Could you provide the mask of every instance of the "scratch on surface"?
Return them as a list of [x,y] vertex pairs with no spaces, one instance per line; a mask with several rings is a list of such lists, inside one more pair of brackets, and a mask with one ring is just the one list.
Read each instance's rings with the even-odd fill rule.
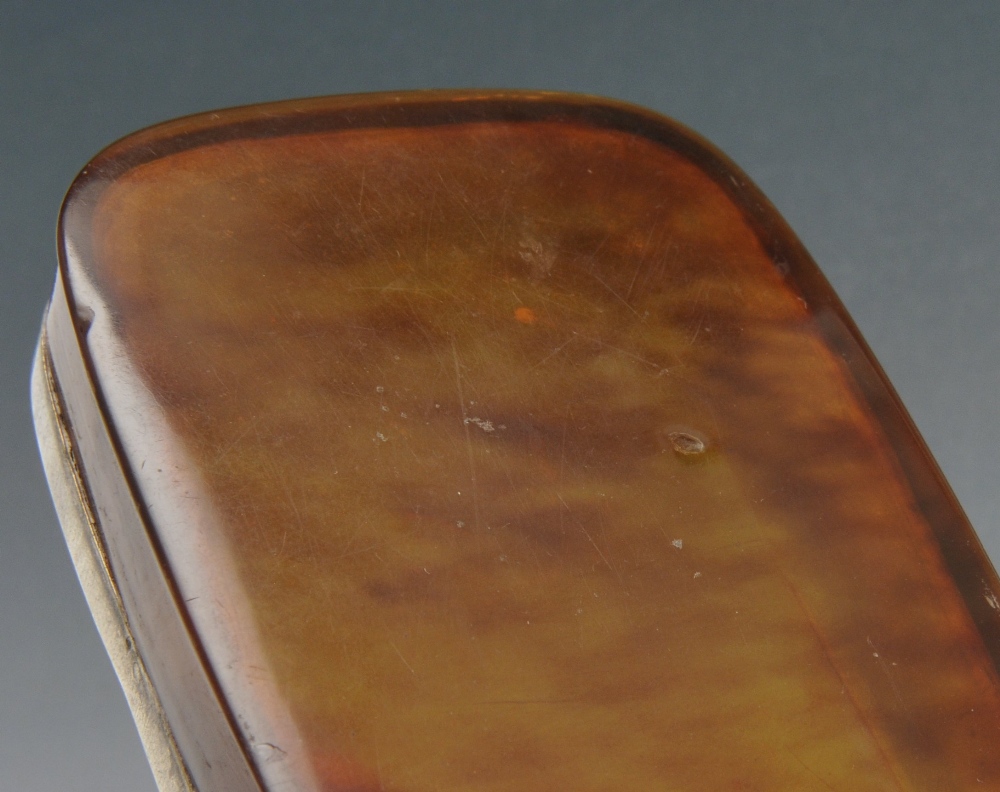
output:
[[415,671],[410,665],[397,647],[394,643],[390,643],[391,647],[399,657],[402,662],[411,673],[411,674],[415,675]]
[[[396,292],[406,294],[414,294],[430,298],[440,302],[443,300],[435,294],[439,293],[448,294],[448,290],[440,287],[434,288],[421,288],[395,285],[399,279],[397,279],[391,283],[383,286],[351,286],[347,288],[347,292],[371,291],[375,291],[383,293],[390,292]],[[366,326],[346,325],[351,328],[360,330],[373,331],[373,328]]]
[[887,679],[893,692],[897,705],[903,707],[903,700],[895,679],[892,675],[891,670],[886,664],[885,660],[882,655],[872,641],[870,637],[866,637],[866,641],[873,651],[873,657],[877,660],[880,667]]
[[446,191],[455,193],[458,197],[458,202],[484,241],[489,244],[490,240],[476,219],[469,205],[469,199],[466,193],[456,184],[451,187],[446,183],[442,174],[438,172],[438,177]]
[[568,507],[562,497],[566,457],[566,438],[568,429],[571,406],[568,402],[566,408],[566,413],[564,417],[560,453],[560,461],[558,487],[559,498],[565,508],[564,510],[560,510],[560,522],[559,527],[562,534],[564,526],[564,514],[568,511]]
[[433,221],[433,215],[436,208],[437,195],[436,191],[431,194],[431,201],[429,209],[427,213],[427,219],[425,239],[424,250],[424,264],[427,265],[430,263],[431,233]]
[[867,732],[879,757],[882,761],[894,783],[895,788],[903,792],[905,787],[890,759],[887,751],[870,719],[855,696],[853,690],[834,660],[832,650],[797,588],[787,576],[782,573],[785,583],[797,604],[816,640],[826,662],[841,684],[843,694],[847,697],[859,721]]
[[[608,558],[600,548],[582,523],[574,517],[574,520],[586,538],[592,545],[602,561],[615,575],[624,589],[624,581],[620,573],[616,567],[612,565]],[[572,516],[572,511],[560,493],[557,497],[568,513]]]
[[[279,476],[278,478],[286,497],[288,505],[291,507],[298,536],[308,535],[308,531],[304,526],[302,517],[297,504],[289,486],[288,482],[283,476]],[[280,556],[284,551],[288,536],[287,524],[282,537],[281,545],[276,554]]]
[[567,339],[567,340],[557,347],[550,353],[534,364],[527,370],[531,371],[539,367],[558,354],[575,339],[575,334]]
[[480,702],[474,702],[475,705],[488,705],[492,706],[501,705],[548,705],[571,704],[581,703],[579,698],[564,698],[562,699],[510,699],[488,700]]
[[[593,337],[574,331],[573,335],[582,338],[595,344],[602,349],[606,348],[617,352],[655,369],[658,376],[664,369],[656,363],[640,356],[623,348],[605,342],[598,338]],[[676,363],[681,361],[674,355]]]
[[[688,340],[688,346],[692,346],[695,342],[704,324],[705,316],[705,312],[700,310],[697,323],[693,336]],[[699,288],[696,296],[694,300],[694,305],[701,307],[702,298],[706,288],[703,283]]]
[[454,363],[457,393],[459,401],[466,444],[473,500],[475,523],[477,531],[481,528],[476,470],[472,439],[470,434],[469,423],[464,397],[459,359],[454,339],[452,338],[451,343]]
[[214,464],[218,464],[234,448],[248,435],[255,430],[260,418],[258,414],[241,433],[227,443],[215,456]]
[[630,299],[633,289],[639,273],[644,265],[649,250],[649,246],[657,226],[653,225],[650,229],[650,231],[643,246],[642,252],[625,296],[626,300]]
[[612,232],[610,230],[603,238],[593,251],[586,257],[586,269],[591,272],[597,255],[612,236]]
[[596,280],[611,294],[630,310],[632,313],[641,318],[637,310],[623,297],[619,294],[607,283],[592,271],[588,273]]
[[828,789],[832,790],[834,792],[838,792],[835,788],[821,776],[812,768],[807,765],[798,755],[791,751],[789,751],[792,757],[807,771],[823,784]]
[[377,746],[375,746],[374,750],[376,761],[376,768],[380,792],[385,792],[385,788],[382,775],[382,770],[380,756]]
[[489,267],[492,272],[496,261],[496,252],[498,248],[506,239],[506,234],[507,220],[511,198],[510,188],[508,186],[504,191],[501,203],[501,213],[500,222],[497,224],[493,238],[490,242],[489,257]]
[[339,555],[334,558],[335,561],[349,557],[362,554],[376,549],[381,546],[378,544],[373,544],[366,547],[353,550],[345,550]]
[[564,478],[566,455],[566,440],[570,418],[571,410],[571,404],[567,402],[563,425],[563,429],[561,438],[560,453],[559,482],[559,489],[561,493]]

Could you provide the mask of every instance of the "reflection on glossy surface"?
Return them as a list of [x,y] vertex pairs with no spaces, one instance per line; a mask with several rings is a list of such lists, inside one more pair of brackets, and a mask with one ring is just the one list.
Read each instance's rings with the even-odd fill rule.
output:
[[[996,672],[969,586],[989,600],[993,574],[955,585],[956,564],[940,547],[972,536],[928,463],[884,426],[906,424],[881,384],[860,382],[868,362],[817,275],[743,177],[684,133],[630,109],[565,99],[510,97],[495,103],[441,98],[402,112],[390,99],[357,100],[369,122],[351,121],[350,106],[314,104],[287,107],[280,129],[249,111],[179,123],[109,149],[71,195],[67,212],[70,288],[91,289],[112,321],[86,339],[109,412],[123,409],[115,390],[141,387],[162,413],[179,455],[154,465],[199,481],[221,543],[250,604],[244,640],[257,644],[322,790],[881,790],[998,788],[1000,708]],[[138,488],[183,498],[148,462],[140,435],[121,438]],[[169,559],[184,558],[183,534],[155,524]],[[108,349],[129,367],[114,370]],[[209,659],[215,637],[201,635]]]

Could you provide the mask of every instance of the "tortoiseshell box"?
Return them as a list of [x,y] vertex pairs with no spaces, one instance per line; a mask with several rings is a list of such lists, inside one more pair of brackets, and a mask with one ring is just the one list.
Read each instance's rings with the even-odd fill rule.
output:
[[554,94],[493,92],[356,96],[257,106],[186,118],[134,134],[97,155],[71,187],[61,218],[59,273],[40,342],[32,391],[43,458],[74,562],[163,790],[441,791],[446,790],[975,790],[1000,788],[997,575],[897,398],[830,287],[772,206],[726,157],[695,135],[656,114],[610,101]]

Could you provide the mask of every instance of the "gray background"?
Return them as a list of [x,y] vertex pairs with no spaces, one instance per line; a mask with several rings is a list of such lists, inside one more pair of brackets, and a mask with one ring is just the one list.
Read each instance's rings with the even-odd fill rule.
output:
[[999,267],[1000,2],[810,3],[623,2],[377,3],[110,4],[0,0],[0,562],[0,790],[153,790],[153,785],[127,710],[82,599],[50,505],[34,443],[28,404],[28,371],[38,323],[54,272],[54,222],[63,192],[79,169],[99,148],[137,128],[178,115],[230,105],[310,95],[428,87],[533,87],[602,94],[650,106],[700,131],[734,158],[768,194],[816,258],[876,351],[995,560],[1000,558],[1000,413],[995,404],[1000,366]]

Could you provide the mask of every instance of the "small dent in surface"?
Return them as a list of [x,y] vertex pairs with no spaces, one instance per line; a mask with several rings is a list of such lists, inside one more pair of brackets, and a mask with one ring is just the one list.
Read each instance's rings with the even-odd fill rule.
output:
[[668,434],[672,446],[675,452],[684,456],[697,455],[702,454],[705,450],[706,446],[704,441],[691,433],[682,431],[673,431]]
[[85,336],[89,331],[93,323],[95,316],[93,309],[85,305],[77,305],[75,309],[75,318],[77,327],[80,334]]

